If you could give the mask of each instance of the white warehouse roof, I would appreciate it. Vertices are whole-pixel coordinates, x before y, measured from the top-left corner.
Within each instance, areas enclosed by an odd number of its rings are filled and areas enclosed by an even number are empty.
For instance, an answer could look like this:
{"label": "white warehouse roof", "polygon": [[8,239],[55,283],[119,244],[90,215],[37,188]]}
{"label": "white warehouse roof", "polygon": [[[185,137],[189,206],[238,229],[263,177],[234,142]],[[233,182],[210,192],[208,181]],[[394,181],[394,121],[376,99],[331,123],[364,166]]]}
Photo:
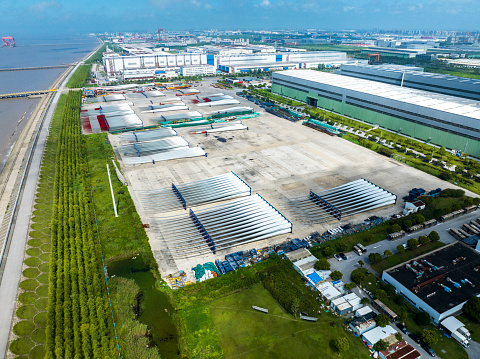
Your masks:
{"label": "white warehouse roof", "polygon": [[[456,97],[448,96],[410,88],[402,87],[374,81],[333,74],[311,70],[287,70],[274,73],[274,83],[276,78],[281,81],[284,77],[294,78],[305,81],[314,82],[348,90],[361,92],[372,95],[409,104],[420,106],[430,109],[438,110],[456,115],[460,115],[476,119],[480,119],[480,102]],[[305,83],[299,83],[300,87]]]}
{"label": "white warehouse roof", "polygon": [[373,345],[379,341],[397,333],[397,332],[394,328],[389,325],[385,326],[387,327],[379,327],[379,326],[373,329],[368,331],[362,335],[365,340]]}

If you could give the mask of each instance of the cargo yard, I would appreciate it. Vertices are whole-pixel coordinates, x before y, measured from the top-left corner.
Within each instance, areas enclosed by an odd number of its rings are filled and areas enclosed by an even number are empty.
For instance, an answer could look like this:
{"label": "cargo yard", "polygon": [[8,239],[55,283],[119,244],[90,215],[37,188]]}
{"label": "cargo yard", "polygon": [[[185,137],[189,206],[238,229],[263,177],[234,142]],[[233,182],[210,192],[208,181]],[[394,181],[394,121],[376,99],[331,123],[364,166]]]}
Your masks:
{"label": "cargo yard", "polygon": [[[187,273],[177,277],[179,281],[193,282],[193,268],[200,264],[224,260],[226,255],[239,252],[250,253],[253,248],[265,250],[277,244],[347,224],[359,224],[370,216],[387,217],[402,210],[403,202],[397,201],[420,182],[427,190],[445,186],[445,182],[334,136],[330,136],[268,112],[254,103],[236,95],[236,90],[214,88],[215,80],[207,80],[188,88],[147,89],[143,92],[133,92],[129,89],[105,96],[85,99],[82,115],[84,133],[110,131],[108,137],[120,162],[128,187],[147,232],[154,255],[164,276]],[[129,127],[130,131],[119,130],[122,126]],[[171,276],[168,284],[176,286]]]}

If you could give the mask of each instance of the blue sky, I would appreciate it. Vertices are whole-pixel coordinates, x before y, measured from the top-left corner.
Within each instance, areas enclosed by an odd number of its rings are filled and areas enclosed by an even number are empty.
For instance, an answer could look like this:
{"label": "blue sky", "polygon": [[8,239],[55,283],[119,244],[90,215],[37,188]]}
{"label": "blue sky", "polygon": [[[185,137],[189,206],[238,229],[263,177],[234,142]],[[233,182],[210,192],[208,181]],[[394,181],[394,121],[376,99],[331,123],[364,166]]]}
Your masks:
{"label": "blue sky", "polygon": [[453,30],[478,30],[480,26],[480,0],[318,0],[140,0],[135,1],[119,0],[114,1],[102,0],[46,0],[42,1],[30,0],[0,0],[0,34],[33,34],[61,32],[138,31],[153,31],[158,28],[173,29],[213,28],[228,29],[276,29],[280,28],[355,29],[430,29]]}

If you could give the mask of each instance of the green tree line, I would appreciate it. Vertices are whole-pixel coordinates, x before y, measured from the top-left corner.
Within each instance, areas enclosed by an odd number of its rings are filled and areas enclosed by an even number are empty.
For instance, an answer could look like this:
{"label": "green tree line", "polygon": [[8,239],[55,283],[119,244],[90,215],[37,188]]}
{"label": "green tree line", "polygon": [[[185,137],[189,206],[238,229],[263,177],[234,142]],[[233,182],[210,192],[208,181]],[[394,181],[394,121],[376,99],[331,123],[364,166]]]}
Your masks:
{"label": "green tree line", "polygon": [[99,258],[100,257],[95,238],[95,230],[93,226],[92,206],[90,202],[85,153],[80,127],[79,111],[81,100],[81,91],[69,91],[62,117],[56,158],[53,203],[53,213],[51,225],[51,243],[49,289],[47,312],[46,343],[46,358],[112,358],[118,356],[112,329],[112,319],[109,312],[106,290]]}

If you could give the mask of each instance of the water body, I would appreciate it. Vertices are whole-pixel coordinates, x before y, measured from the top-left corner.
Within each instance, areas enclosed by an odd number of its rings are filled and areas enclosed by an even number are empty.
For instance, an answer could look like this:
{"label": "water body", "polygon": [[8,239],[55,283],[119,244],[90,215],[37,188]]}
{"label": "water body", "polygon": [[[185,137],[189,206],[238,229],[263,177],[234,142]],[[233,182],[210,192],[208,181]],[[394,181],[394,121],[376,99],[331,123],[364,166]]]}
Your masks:
{"label": "water body", "polygon": [[159,350],[162,359],[175,359],[180,358],[178,347],[178,340],[176,328],[171,318],[173,310],[167,295],[155,288],[155,279],[149,269],[145,264],[142,258],[139,256],[134,259],[127,259],[114,262],[108,265],[108,274],[135,280],[142,293],[142,311],[138,319],[149,328],[153,339]]}
{"label": "water body", "polygon": [[[17,46],[13,48],[0,47],[0,68],[15,68],[60,65],[78,61],[91,51],[98,45],[98,41],[92,37],[80,35],[71,37],[45,38],[15,38]],[[30,114],[38,103],[39,99],[17,99],[0,100],[0,171],[3,167],[8,155]],[[49,89],[65,69],[55,69],[0,72],[0,93],[9,93]],[[24,114],[24,119],[20,121]]]}

